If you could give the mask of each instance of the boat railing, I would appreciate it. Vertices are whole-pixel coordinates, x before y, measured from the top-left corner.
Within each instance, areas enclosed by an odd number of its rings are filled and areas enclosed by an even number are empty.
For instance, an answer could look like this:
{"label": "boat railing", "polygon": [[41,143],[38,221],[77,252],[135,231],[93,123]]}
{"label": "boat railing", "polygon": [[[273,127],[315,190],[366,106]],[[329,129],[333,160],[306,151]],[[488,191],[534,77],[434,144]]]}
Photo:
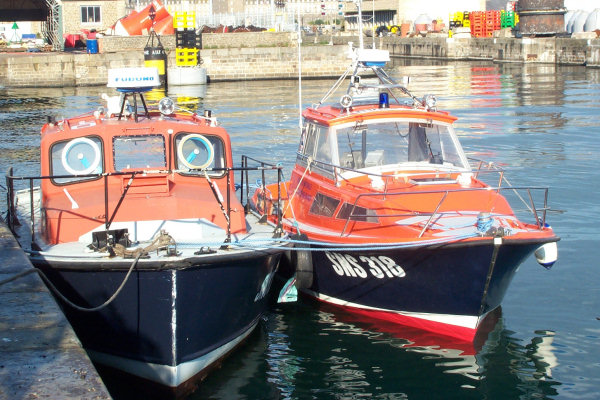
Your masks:
{"label": "boat railing", "polygon": [[[383,194],[387,193],[388,182],[399,177],[409,178],[412,176],[424,177],[428,175],[435,176],[445,173],[470,173],[477,179],[497,175],[497,183],[491,184],[501,187],[503,182],[510,186],[510,182],[504,176],[504,170],[497,164],[469,157],[470,169],[455,168],[449,169],[436,169],[432,171],[422,171],[411,173],[393,173],[395,174],[380,173],[363,169],[358,169],[337,165],[323,161],[311,159],[310,163],[329,173],[335,179],[337,184],[341,180],[345,179],[339,171],[355,172],[360,175],[365,175],[381,179],[384,183],[382,190]],[[309,159],[306,155],[297,153],[307,164]],[[489,184],[494,181],[491,177]]]}
{"label": "boat railing", "polygon": [[[450,194],[481,191],[486,192],[513,192],[524,204],[527,212],[531,214],[535,219],[535,224],[539,230],[546,228],[546,214],[550,209],[548,205],[548,195],[549,189],[546,187],[539,187],[529,186],[517,187],[513,186],[507,187],[501,187],[496,187],[463,188],[457,189],[437,190],[409,192],[361,193],[356,197],[341,233],[340,236],[344,235],[351,220],[363,220],[365,215],[354,212],[358,210],[362,212],[364,208],[358,204],[363,199],[367,198],[388,197],[395,197],[423,195],[432,195],[439,194],[440,198],[433,212],[415,212],[396,214],[377,214],[377,218],[391,218],[421,216],[430,216],[422,229],[418,237],[422,237],[432,223],[438,212]],[[526,192],[530,202],[527,202],[519,192]],[[543,198],[541,207],[536,206],[536,198],[538,205],[540,196]],[[525,211],[512,209],[515,213]],[[493,207],[485,211],[493,212]],[[533,192],[540,193],[534,196]]]}
{"label": "boat railing", "polygon": [[[36,227],[36,221],[34,191],[34,183],[40,180],[74,178],[102,178],[104,188],[105,230],[108,231],[134,180],[137,175],[184,173],[189,173],[193,170],[142,170],[119,172],[110,172],[97,174],[28,176],[14,176],[12,167],[10,167],[5,177],[7,190],[7,209],[6,224],[13,233],[18,236],[17,229],[21,224],[18,218],[16,199],[15,182],[20,181],[27,182],[30,205],[30,230],[32,247],[35,243]],[[220,205],[225,215],[227,223],[227,235],[225,240],[226,244],[231,242],[231,189],[232,175],[239,171],[242,177],[248,181],[248,171],[258,171],[262,174],[264,183],[265,173],[270,170],[277,171],[277,181],[279,190],[282,177],[282,166],[263,163],[261,165],[248,167],[247,163],[240,167],[208,168],[197,171],[206,172],[205,176],[215,195],[215,199]],[[109,203],[108,178],[115,176],[130,176],[129,180],[113,210],[109,210]],[[225,173],[227,184],[226,198],[222,199],[218,190],[213,185],[208,176],[209,172],[218,173]],[[281,235],[281,212],[277,209],[277,221],[275,235]],[[282,197],[278,189],[278,198]],[[247,203],[243,206],[247,211]],[[221,204],[224,199],[227,204]]]}
{"label": "boat railing", "polygon": [[[260,188],[261,198],[262,204],[267,204],[267,188],[266,172],[273,169],[277,170],[277,205],[274,210],[276,214],[276,224],[278,229],[281,229],[282,218],[281,197],[281,182],[283,182],[283,166],[269,163],[244,155],[242,155],[241,162],[242,168],[246,168],[242,172],[240,181],[241,187],[240,198],[245,205],[246,211],[250,209],[251,183],[250,172],[255,171],[260,172],[259,176],[255,181],[254,185],[256,189]],[[265,207],[261,216],[261,221],[265,222],[269,219]],[[249,163],[256,163],[255,169],[250,169]],[[273,200],[271,197],[268,200]]]}

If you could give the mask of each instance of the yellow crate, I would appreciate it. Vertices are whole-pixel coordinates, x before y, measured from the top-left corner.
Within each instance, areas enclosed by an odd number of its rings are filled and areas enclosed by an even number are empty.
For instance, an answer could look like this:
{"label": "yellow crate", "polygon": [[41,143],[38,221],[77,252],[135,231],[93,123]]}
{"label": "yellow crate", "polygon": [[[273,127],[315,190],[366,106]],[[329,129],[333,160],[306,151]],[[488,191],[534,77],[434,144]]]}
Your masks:
{"label": "yellow crate", "polygon": [[173,25],[175,29],[195,29],[196,13],[194,12],[175,12],[173,19]]}
{"label": "yellow crate", "polygon": [[457,11],[459,12],[451,13],[450,16],[450,20],[452,21],[456,21],[461,22],[464,20],[464,16],[463,12]]}
{"label": "yellow crate", "polygon": [[198,49],[188,48],[176,48],[176,66],[196,66],[198,63]]}

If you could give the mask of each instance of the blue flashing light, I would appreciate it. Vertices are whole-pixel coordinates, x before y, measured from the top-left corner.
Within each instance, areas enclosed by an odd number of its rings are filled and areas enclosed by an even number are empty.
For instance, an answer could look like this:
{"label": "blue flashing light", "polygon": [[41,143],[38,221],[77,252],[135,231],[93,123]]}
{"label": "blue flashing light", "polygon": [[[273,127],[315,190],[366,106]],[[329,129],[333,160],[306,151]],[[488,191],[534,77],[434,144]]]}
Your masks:
{"label": "blue flashing light", "polygon": [[389,96],[387,92],[383,92],[379,94],[379,108],[389,108]]}

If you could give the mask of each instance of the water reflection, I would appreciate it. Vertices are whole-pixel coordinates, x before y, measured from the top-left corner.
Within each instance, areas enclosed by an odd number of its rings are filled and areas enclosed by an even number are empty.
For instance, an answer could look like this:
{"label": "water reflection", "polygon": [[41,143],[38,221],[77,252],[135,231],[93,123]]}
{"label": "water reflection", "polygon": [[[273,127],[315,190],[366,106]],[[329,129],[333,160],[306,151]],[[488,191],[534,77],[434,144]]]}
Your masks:
{"label": "water reflection", "polygon": [[542,398],[557,395],[556,387],[561,384],[552,377],[552,369],[558,365],[552,344],[554,332],[537,331],[529,344],[524,345],[504,328],[501,313],[497,313],[487,323],[484,334],[473,343],[466,343],[410,328],[358,319],[352,315],[332,312],[326,307],[310,314],[308,310],[312,305],[301,304],[292,309],[280,310],[270,315],[267,330],[274,332],[267,337],[267,361],[271,373],[269,381],[277,387],[283,398],[431,398],[431,393],[447,393],[441,398],[516,398],[524,394]]}
{"label": "water reflection", "polygon": [[168,96],[173,99],[179,108],[191,112],[200,112],[203,105],[202,100],[206,97],[207,89],[207,85],[198,85],[176,86],[171,85],[168,89]]}

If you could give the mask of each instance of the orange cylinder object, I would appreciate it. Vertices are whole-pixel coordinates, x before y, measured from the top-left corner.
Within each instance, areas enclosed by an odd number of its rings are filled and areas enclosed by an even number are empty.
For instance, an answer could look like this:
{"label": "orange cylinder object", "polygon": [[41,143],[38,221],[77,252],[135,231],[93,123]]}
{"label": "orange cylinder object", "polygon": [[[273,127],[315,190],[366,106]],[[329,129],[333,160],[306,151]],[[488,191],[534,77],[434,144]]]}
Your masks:
{"label": "orange cylinder object", "polygon": [[158,21],[154,24],[154,28],[155,32],[159,35],[170,35],[175,34],[175,31],[173,25],[173,18],[170,14],[168,16]]}
{"label": "orange cylinder object", "polygon": [[410,23],[405,22],[401,24],[400,31],[400,36],[403,37],[407,37],[410,30]]}
{"label": "orange cylinder object", "polygon": [[126,36],[143,35],[144,31],[149,31],[152,24],[149,14],[150,8],[153,7],[155,11],[155,21],[159,21],[170,15],[160,0],[154,0],[143,9],[141,11],[132,13],[128,16],[121,19],[115,24],[115,34]]}

